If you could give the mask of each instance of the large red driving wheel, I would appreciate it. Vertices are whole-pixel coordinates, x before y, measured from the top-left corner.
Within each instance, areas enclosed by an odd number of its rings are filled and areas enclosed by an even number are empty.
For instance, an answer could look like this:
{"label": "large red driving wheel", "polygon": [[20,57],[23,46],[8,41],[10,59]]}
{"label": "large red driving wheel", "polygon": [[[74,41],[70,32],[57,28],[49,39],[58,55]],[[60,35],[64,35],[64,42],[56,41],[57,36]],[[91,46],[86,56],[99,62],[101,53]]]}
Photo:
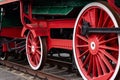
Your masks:
{"label": "large red driving wheel", "polygon": [[118,20],[119,17],[113,11],[106,3],[93,2],[85,6],[81,11],[76,21],[74,30],[73,41],[73,45],[74,55],[75,61],[77,65],[77,67],[84,80],[114,80],[119,70],[120,60],[119,50],[120,42],[119,44],[120,37],[118,34],[112,33],[107,34],[99,33],[93,33],[83,36],[82,37],[81,31],[83,23],[84,22],[85,22],[89,23],[90,27],[91,27],[95,28],[100,27],[98,28],[103,27],[109,28],[116,27],[120,26]]}
{"label": "large red driving wheel", "polygon": [[26,53],[29,64],[30,65],[32,69],[37,70],[43,68],[44,62],[45,64],[46,52],[46,44],[45,39],[37,36],[38,37],[34,37],[32,33],[33,32],[29,32],[26,39]]}

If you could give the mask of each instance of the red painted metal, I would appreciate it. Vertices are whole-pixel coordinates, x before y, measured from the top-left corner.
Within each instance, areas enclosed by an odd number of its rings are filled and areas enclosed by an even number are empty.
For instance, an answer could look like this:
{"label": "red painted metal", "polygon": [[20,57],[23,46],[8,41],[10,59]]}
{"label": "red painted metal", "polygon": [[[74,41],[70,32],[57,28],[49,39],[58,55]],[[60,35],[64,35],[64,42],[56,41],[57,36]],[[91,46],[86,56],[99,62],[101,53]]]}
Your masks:
{"label": "red painted metal", "polygon": [[47,24],[48,22],[48,27],[51,28],[74,28],[75,20],[76,19],[61,19],[57,20],[48,20],[48,21]]}
{"label": "red painted metal", "polygon": [[[88,22],[89,22],[91,27],[106,27],[106,25],[109,29],[109,25],[111,27],[115,26],[109,15],[102,9],[98,7],[91,7],[86,10],[80,18],[78,22],[76,31],[75,36],[75,45],[76,55],[78,62],[78,64],[83,74],[90,80],[100,80],[101,78],[106,79],[108,79],[113,74],[116,67],[116,65],[118,61],[118,52],[119,54],[118,47],[118,38],[116,34],[93,34],[85,36],[83,36],[81,35],[81,31],[82,21],[84,20]],[[0,34],[0,36],[10,37],[13,38],[17,38],[26,37],[25,34],[28,35],[27,38],[27,45],[26,50],[27,48],[27,53],[29,60],[30,63],[33,68],[34,69],[38,69],[40,61],[42,61],[40,57],[41,57],[41,50],[40,50],[42,42],[39,40],[41,36],[42,37],[46,38],[47,47],[48,51],[53,48],[57,48],[71,50],[73,49],[72,40],[66,39],[55,39],[51,38],[50,30],[53,29],[58,29],[65,28],[74,29],[74,25],[76,20],[75,18],[71,19],[54,19],[46,20],[48,19],[41,20],[33,18],[32,13],[32,6],[30,2],[28,5],[28,13],[25,13],[24,9],[25,7],[25,3],[24,5],[23,0],[20,0],[20,12],[21,22],[23,25],[23,27],[18,27],[2,28],[2,30]],[[114,0],[108,0],[108,2],[112,7],[114,10],[120,14],[120,8],[119,8],[114,4]],[[19,0],[5,0],[2,2],[0,2],[0,5],[18,1]],[[6,44],[3,44],[3,52],[8,51],[7,46]],[[29,23],[27,23],[25,19],[27,19],[31,22]],[[30,33],[26,33],[26,31],[28,32]],[[109,62],[112,61],[113,63]]]}
{"label": "red painted metal", "polygon": [[[48,45],[48,49],[55,48],[60,48],[72,50],[72,44],[71,40],[67,40],[57,39],[53,40],[55,39],[51,39],[50,30],[51,29],[56,28],[54,29],[59,28],[74,28],[75,19],[64,19],[54,20],[56,19],[52,20],[41,20],[33,19],[32,16],[32,10],[31,6],[32,8],[31,4],[28,4],[28,13],[27,15],[23,9],[24,7],[23,1],[22,3],[22,0],[20,0],[20,6],[21,4],[20,9],[21,17],[21,21],[24,26],[23,30],[22,31],[22,36],[23,36],[26,30],[30,30],[33,34],[35,36],[47,36],[48,38],[47,37],[48,41],[47,39],[48,43],[47,41]],[[24,18],[26,18],[30,20],[31,22],[31,24],[27,24],[24,20]],[[60,42],[64,43],[68,42],[68,44],[60,44]],[[95,26],[94,22],[93,25],[94,26]]]}
{"label": "red painted metal", "polygon": [[12,42],[8,44],[7,43],[3,43],[2,46],[2,52],[8,52],[9,50],[9,48],[14,48],[15,47],[15,43],[13,42]]}
{"label": "red painted metal", "polygon": [[2,44],[2,48],[3,46],[2,50],[3,52],[7,52],[8,51],[7,44]]}
{"label": "red painted metal", "polygon": [[[48,46],[49,44],[48,49],[49,49],[53,48],[51,47],[56,48],[60,48],[72,50],[72,40],[66,40],[68,39],[64,40],[60,39],[55,39],[57,40],[51,39],[50,35],[51,37],[50,33],[50,29],[55,28],[73,28],[74,27],[75,19],[66,19],[68,20],[65,19],[61,20],[50,20],[46,21],[47,25],[45,23],[45,22],[42,23],[41,21],[40,23],[37,27],[37,24],[28,24],[26,25],[30,27],[28,29],[32,32],[34,36],[48,36],[48,41],[47,39],[48,43]],[[22,34],[23,36],[24,33],[27,29],[27,27],[25,27],[24,29],[23,27]],[[44,26],[42,27],[39,26],[41,25],[44,24],[45,24],[45,26],[43,25]],[[60,44],[63,43],[65,44]],[[52,45],[49,45],[50,44]]]}
{"label": "red painted metal", "polygon": [[[51,49],[52,47],[55,48],[59,48],[68,49],[72,50],[72,42],[73,41],[69,40],[55,39],[57,40],[51,39],[50,34],[50,29],[55,28],[73,28],[74,27],[75,19],[69,19],[65,20],[66,19],[62,20],[49,20],[51,21],[47,20],[49,21],[45,23],[47,23],[47,27],[36,27],[33,29],[29,28],[30,31],[33,32],[34,37],[35,36],[48,36],[48,40],[47,40],[48,42],[49,47],[48,45],[48,49]],[[22,34],[23,36],[23,34],[27,29],[28,28],[23,28]],[[38,25],[41,25],[45,22],[42,23],[41,21],[41,24]],[[31,26],[34,27],[32,25],[28,25],[31,27]],[[65,43],[66,44],[61,44],[61,43]],[[49,45],[49,44],[53,44],[51,45]],[[56,47],[54,46],[57,45]]]}
{"label": "red painted metal", "polygon": [[[31,4],[28,5],[29,7],[28,13],[31,13],[28,15],[26,15],[23,10],[23,6],[24,8],[22,1],[23,0],[21,0],[20,5],[21,5],[20,8],[21,14],[21,18],[22,24],[23,24],[25,28],[23,28],[22,33],[22,37],[24,33],[28,28],[32,33],[33,31],[33,35],[36,36],[48,36],[47,41],[48,45],[48,49],[55,48],[60,48],[72,50],[72,41],[70,40],[68,40],[56,39],[57,40],[51,39],[50,35],[51,37],[50,33],[50,29],[55,28],[72,28],[74,27],[75,19],[66,19],[52,20],[38,20],[32,19],[31,12],[32,14],[31,8]],[[28,18],[31,22],[31,23],[29,26],[26,22],[25,24],[24,17]],[[61,44],[61,42],[64,43],[66,44]]]}
{"label": "red painted metal", "polygon": [[46,39],[39,36],[33,37],[35,36],[31,33],[33,32],[29,32],[27,35],[26,42],[26,53],[28,61],[32,69],[36,70],[41,69],[42,69],[44,65],[47,52],[46,53],[47,50],[45,49],[47,49],[45,41],[46,41]]}
{"label": "red painted metal", "polygon": [[[21,36],[22,35],[23,37],[24,32],[28,29],[32,32],[34,36],[47,36],[49,37],[50,35],[50,29],[53,28],[72,28],[74,27],[75,19],[69,19],[53,20],[36,20],[32,18],[32,8],[31,4],[32,3],[28,4],[28,14],[25,14],[25,11],[22,9],[24,9],[24,5],[22,1],[23,0],[20,0],[20,11],[21,21],[23,25],[25,28],[23,28]],[[3,29],[2,34],[1,32],[1,36],[16,37],[20,37],[21,29],[17,29],[13,28],[15,29],[9,28],[11,29]],[[5,4],[9,3],[14,2],[19,0],[5,0],[1,2],[0,1],[1,6],[3,4]],[[118,7],[117,9],[112,3],[114,3],[114,0],[108,0],[108,1],[110,4],[111,5],[118,11],[120,11]],[[31,22],[31,24],[27,24],[24,19],[26,18],[29,19]],[[49,38],[49,42],[51,41],[53,44],[53,46],[55,42],[56,43],[58,42],[54,40],[50,38]],[[71,45],[67,46],[65,49],[73,49],[72,48],[72,44],[70,42]],[[14,31],[17,30],[17,33]],[[8,33],[5,32],[7,31]],[[62,40],[57,40],[60,41]],[[69,47],[70,46],[71,46],[71,48]],[[93,25],[95,25],[94,23]],[[12,34],[11,32],[12,30]],[[63,41],[64,43],[64,40]],[[68,41],[69,43],[69,40]]]}
{"label": "red painted metal", "polygon": [[[94,5],[94,6],[89,7],[86,9],[84,11],[79,18],[76,29],[75,34],[75,50],[76,56],[78,63],[79,68],[82,72],[86,79],[91,80],[99,80],[101,79],[108,80],[114,72],[118,63],[118,57],[116,57],[114,56],[119,54],[119,52],[118,35],[116,34],[91,34],[84,36],[81,35],[81,29],[83,21],[84,20],[90,23],[91,27],[106,27],[110,28],[115,26],[114,23],[107,12],[105,12],[105,10],[99,7]],[[99,11],[99,15],[98,13]],[[111,61],[113,62],[110,62]]]}
{"label": "red painted metal", "polygon": [[20,0],[20,13],[21,23],[22,23],[24,27],[30,28],[32,28],[26,25],[27,24],[25,20],[26,17],[29,21],[30,20],[31,23],[33,24],[37,22],[37,20],[34,21],[33,17],[32,19],[32,7],[30,2],[28,5],[28,14],[26,14],[24,10],[25,6],[23,2],[23,0]]}
{"label": "red painted metal", "polygon": [[40,60],[42,57],[41,58],[42,54],[41,56],[42,53],[41,48],[41,44],[42,44],[40,40],[39,41],[39,37],[34,37],[32,33],[30,32],[27,37],[27,44],[26,42],[27,46],[26,45],[27,49],[27,54],[29,59],[29,63],[34,67],[38,66],[40,62]]}
{"label": "red painted metal", "polygon": [[115,5],[115,0],[107,0],[109,4],[110,4],[112,8],[120,14],[120,8]]}
{"label": "red painted metal", "polygon": [[47,39],[49,40],[48,45],[48,49],[50,50],[52,48],[58,48],[65,49],[72,50],[72,40],[65,39],[67,40],[61,39]]}
{"label": "red painted metal", "polygon": [[[72,50],[72,40],[66,39],[53,39],[49,36],[51,36],[50,33],[51,32],[47,33],[49,34],[47,39],[48,43],[47,41],[48,46],[48,50],[50,50],[52,48],[58,48],[65,49]],[[64,20],[54,20],[48,21],[48,23],[49,31],[51,30],[49,29],[53,29],[54,27],[54,29],[61,28],[73,28],[74,26],[75,20],[73,19],[66,19],[68,20],[62,19]]]}
{"label": "red painted metal", "polygon": [[8,27],[10,28],[5,27],[4,29],[3,27],[0,33],[0,36],[8,37],[15,38],[21,38],[21,35],[22,27]]}
{"label": "red painted metal", "polygon": [[22,37],[24,33],[27,29],[28,29],[32,31],[32,30],[35,31],[36,35],[39,36],[48,36],[49,35],[50,37],[50,33],[49,30],[53,28],[73,28],[74,27],[75,19],[61,19],[59,20],[36,20],[36,23],[32,24],[25,24],[25,25],[22,31]]}

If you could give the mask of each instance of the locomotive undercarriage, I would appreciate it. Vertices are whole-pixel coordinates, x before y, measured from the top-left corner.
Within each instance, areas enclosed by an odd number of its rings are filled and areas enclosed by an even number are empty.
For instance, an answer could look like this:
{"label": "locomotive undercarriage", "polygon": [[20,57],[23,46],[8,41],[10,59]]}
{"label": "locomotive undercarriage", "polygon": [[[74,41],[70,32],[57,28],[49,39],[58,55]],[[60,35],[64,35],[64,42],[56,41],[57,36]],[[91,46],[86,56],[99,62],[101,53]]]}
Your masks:
{"label": "locomotive undercarriage", "polygon": [[[71,0],[66,2],[69,7],[64,7],[66,6],[65,3],[61,1],[64,5],[58,4],[52,3],[58,6],[56,10],[56,6],[48,6],[44,6],[40,7],[38,3],[39,3],[40,0],[34,4],[33,3],[33,7],[31,2],[26,2],[30,0],[26,0],[25,2],[21,0],[20,3],[20,11],[21,21],[23,25],[22,33],[21,35],[27,40],[22,39],[18,39],[14,38],[15,39],[3,38],[4,40],[0,39],[1,40],[0,47],[1,51],[0,52],[15,52],[15,54],[19,54],[26,53],[29,64],[31,68],[35,70],[42,69],[45,63],[46,59],[46,58],[50,58],[54,59],[61,60],[68,62],[72,62],[73,66],[76,70],[75,62],[76,63],[78,71],[82,76],[84,80],[98,80],[102,79],[106,80],[111,79],[109,80],[114,80],[117,75],[118,75],[120,62],[119,45],[120,47],[120,27],[119,29],[120,23],[119,13],[120,8],[116,9],[115,5],[111,3],[112,7],[107,2],[94,2],[87,5],[82,9],[83,5],[82,3],[82,6],[77,6],[78,4],[70,6],[71,4]],[[1,55],[2,58],[7,55]],[[39,11],[42,7],[43,11]],[[64,12],[62,13],[60,12],[59,11],[60,10]],[[108,0],[108,2],[109,2],[113,0]],[[77,0],[74,2],[76,3],[78,1]],[[59,12],[58,16],[56,13]],[[44,4],[40,4],[42,5],[46,4],[45,2]],[[116,5],[119,7],[119,4]],[[46,14],[50,14],[51,15],[46,15]],[[65,9],[66,11],[63,10]],[[71,9],[76,9],[74,10]],[[48,10],[47,12],[45,11]],[[33,12],[32,11],[33,8]]]}
{"label": "locomotive undercarriage", "polygon": [[18,38],[13,39],[15,38],[11,39],[13,38],[0,37],[0,46],[1,44],[0,49],[0,53],[1,51],[0,58],[1,60],[5,60],[10,56],[15,56],[13,57],[17,59],[19,56],[19,60],[21,57],[21,59],[25,59],[25,39],[21,38],[18,39]]}

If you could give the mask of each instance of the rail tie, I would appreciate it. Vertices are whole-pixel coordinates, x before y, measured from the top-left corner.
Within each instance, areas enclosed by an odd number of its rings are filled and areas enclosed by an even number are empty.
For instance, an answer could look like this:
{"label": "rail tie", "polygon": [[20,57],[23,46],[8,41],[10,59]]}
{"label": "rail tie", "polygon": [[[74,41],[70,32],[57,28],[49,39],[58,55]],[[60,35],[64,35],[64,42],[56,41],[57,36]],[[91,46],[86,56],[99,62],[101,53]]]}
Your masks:
{"label": "rail tie", "polygon": [[37,70],[36,71],[31,69],[30,67],[19,64],[12,62],[4,60],[5,61],[0,60],[0,63],[5,66],[9,67],[10,69],[14,69],[22,72],[27,73],[34,76],[34,77],[38,77],[45,80],[67,80],[65,78],[52,74],[44,72]]}

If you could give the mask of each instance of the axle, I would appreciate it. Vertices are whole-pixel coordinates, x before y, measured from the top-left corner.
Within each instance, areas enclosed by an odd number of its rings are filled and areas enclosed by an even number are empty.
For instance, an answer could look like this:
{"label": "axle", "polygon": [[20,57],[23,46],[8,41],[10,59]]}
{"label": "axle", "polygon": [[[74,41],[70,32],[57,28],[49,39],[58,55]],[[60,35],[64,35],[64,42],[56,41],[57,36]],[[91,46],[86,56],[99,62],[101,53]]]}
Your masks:
{"label": "axle", "polygon": [[120,28],[91,28],[88,22],[84,21],[83,20],[82,31],[82,35],[84,35],[92,33],[115,33],[120,34]]}

